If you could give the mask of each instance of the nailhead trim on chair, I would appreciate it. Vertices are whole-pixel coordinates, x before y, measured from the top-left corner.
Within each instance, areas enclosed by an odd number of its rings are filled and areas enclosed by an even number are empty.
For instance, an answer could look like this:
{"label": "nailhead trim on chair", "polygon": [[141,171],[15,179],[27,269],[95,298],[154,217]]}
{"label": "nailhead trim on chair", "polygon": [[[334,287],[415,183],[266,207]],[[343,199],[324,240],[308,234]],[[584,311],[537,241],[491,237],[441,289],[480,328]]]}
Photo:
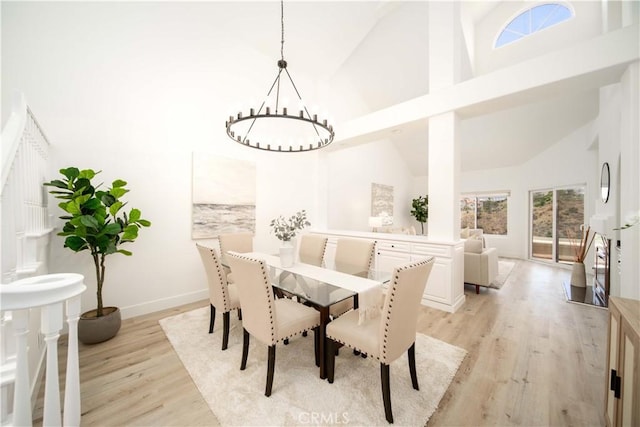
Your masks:
{"label": "nailhead trim on chair", "polygon": [[222,284],[223,284],[222,290],[223,300],[223,312],[231,312],[230,305],[230,301],[228,293],[228,287],[227,289],[228,284],[226,279],[226,275],[221,269],[220,263],[215,252],[214,248],[207,248],[209,251],[214,261],[218,275]]}
{"label": "nailhead trim on chair", "polygon": [[[399,272],[405,270],[413,268],[432,262],[433,258],[428,258],[400,267],[396,269],[396,276],[394,277],[394,281],[388,292],[390,292],[389,303],[389,310],[390,312],[393,305],[395,293],[397,286],[399,278]],[[381,357],[377,360],[386,360],[387,342],[390,319],[388,314],[385,324],[385,331],[382,346],[381,353]]]}
{"label": "nailhead trim on chair", "polygon": [[[273,306],[271,303],[269,307],[269,311],[271,330],[271,345],[276,344],[285,340],[301,334],[306,331],[313,329],[319,326],[321,322],[319,322],[312,327],[294,332],[286,337],[283,337],[276,341],[275,331],[275,327],[273,315]],[[231,255],[244,260],[255,261],[259,262],[263,274],[264,284],[267,290],[273,286],[269,281],[267,272],[266,271],[265,264],[263,260],[256,259],[244,256],[243,255],[235,253]],[[274,303],[275,299],[272,300]]]}
{"label": "nailhead trim on chair", "polygon": [[216,266],[217,273],[222,284],[223,307],[216,307],[217,309],[221,309],[223,313],[229,312],[240,309],[239,307],[230,308],[231,303],[230,298],[228,292],[228,284],[226,278],[226,273],[221,269],[221,265],[218,259],[215,249],[197,244],[195,246],[201,247],[208,250],[214,260],[214,263]]}
{"label": "nailhead trim on chair", "polygon": [[[389,323],[390,319],[388,315],[385,324],[385,330],[383,342],[382,349],[380,356],[372,355],[368,355],[379,361],[383,362],[386,356],[386,349]],[[425,264],[431,262],[432,258],[428,258],[426,259],[420,260],[414,263],[406,265],[397,269],[397,272],[408,269],[416,267],[420,265]],[[395,294],[395,290],[399,277],[396,273],[393,283],[388,292],[390,292],[389,308],[391,308]],[[352,345],[341,340],[336,339],[327,335],[330,339],[343,345],[366,354],[366,351],[362,349],[356,347]]]}

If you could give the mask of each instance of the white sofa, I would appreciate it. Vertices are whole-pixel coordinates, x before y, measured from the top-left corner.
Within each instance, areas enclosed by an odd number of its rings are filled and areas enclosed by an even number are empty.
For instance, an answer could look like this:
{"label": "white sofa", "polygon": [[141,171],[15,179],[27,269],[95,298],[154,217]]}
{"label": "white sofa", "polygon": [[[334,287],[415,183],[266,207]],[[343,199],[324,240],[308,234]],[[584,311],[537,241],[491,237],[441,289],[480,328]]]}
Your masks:
{"label": "white sofa", "polygon": [[464,243],[464,282],[476,286],[476,293],[479,293],[480,286],[489,287],[498,274],[498,254],[496,248],[486,248],[484,242],[484,238],[481,233],[481,231],[472,236],[469,234]]}

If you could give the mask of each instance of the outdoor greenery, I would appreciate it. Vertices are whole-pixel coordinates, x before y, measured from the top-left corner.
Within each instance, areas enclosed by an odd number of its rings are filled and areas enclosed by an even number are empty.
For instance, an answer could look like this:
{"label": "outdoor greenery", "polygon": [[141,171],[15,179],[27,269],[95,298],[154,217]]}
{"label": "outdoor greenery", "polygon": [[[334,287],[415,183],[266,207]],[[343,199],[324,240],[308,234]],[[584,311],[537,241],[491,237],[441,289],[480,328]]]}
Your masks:
{"label": "outdoor greenery", "polygon": [[507,235],[507,222],[508,204],[506,196],[499,196],[465,197],[461,198],[461,228],[481,228],[485,234],[503,235]]}
{"label": "outdoor greenery", "polygon": [[152,222],[142,219],[140,209],[131,208],[127,214],[123,209],[127,203],[120,200],[129,190],[125,188],[127,182],[119,179],[115,180],[107,191],[97,190],[102,184],[95,185],[90,181],[102,171],[95,172],[90,169],[80,170],[74,166],[59,170],[63,177],[43,184],[55,188],[49,192],[57,198],[63,200],[58,206],[67,214],[59,217],[66,221],[62,231],[58,235],[66,237],[63,245],[75,252],[90,251],[95,267],[97,283],[97,317],[103,316],[103,307],[102,292],[105,276],[105,259],[107,255],[118,253],[129,256],[133,253],[120,248],[121,244],[136,241],[140,227],[149,227]]}
{"label": "outdoor greenery", "polygon": [[409,213],[420,223],[421,227],[421,234],[424,234],[424,224],[428,219],[428,195],[424,196],[420,196],[412,200],[412,209]]}
{"label": "outdoor greenery", "polygon": [[306,216],[306,211],[302,210],[293,215],[286,220],[281,214],[278,218],[272,220],[270,224],[273,232],[280,241],[289,241],[296,236],[297,231],[311,225]]}

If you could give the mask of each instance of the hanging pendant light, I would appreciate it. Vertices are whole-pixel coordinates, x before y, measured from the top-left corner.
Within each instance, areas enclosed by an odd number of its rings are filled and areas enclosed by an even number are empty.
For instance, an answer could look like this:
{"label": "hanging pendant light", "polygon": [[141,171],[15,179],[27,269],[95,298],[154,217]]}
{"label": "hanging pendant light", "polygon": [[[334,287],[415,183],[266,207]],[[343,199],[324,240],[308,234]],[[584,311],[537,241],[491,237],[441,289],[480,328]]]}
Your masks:
{"label": "hanging pendant light", "polygon": [[[267,151],[282,152],[301,152],[319,149],[328,146],[334,139],[334,130],[327,118],[319,119],[317,114],[310,114],[287,68],[287,63],[284,59],[284,6],[281,0],[281,56],[277,63],[278,73],[267,94],[266,98],[258,108],[251,107],[244,114],[241,110],[235,115],[230,116],[225,124],[227,135],[236,142],[249,147]],[[292,113],[288,105],[284,105],[281,96],[281,86],[285,85],[288,80],[300,104],[299,111]]]}

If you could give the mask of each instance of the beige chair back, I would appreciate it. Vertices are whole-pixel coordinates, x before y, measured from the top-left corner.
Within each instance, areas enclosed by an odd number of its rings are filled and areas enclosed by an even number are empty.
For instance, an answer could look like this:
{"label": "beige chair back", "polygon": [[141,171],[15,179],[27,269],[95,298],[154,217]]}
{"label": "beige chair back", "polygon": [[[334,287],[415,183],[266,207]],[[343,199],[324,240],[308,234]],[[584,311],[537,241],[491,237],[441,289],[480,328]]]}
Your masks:
{"label": "beige chair back", "polygon": [[253,252],[253,233],[244,232],[242,233],[236,233],[220,234],[218,237],[221,254],[221,261],[226,261],[226,254],[228,251],[232,251],[240,253]]}
{"label": "beige chair back", "polygon": [[218,309],[227,312],[231,310],[230,299],[226,276],[217,256],[215,249],[196,244],[199,253],[203,263],[206,272],[209,289],[209,296],[211,304]]}
{"label": "beige chair back", "polygon": [[403,354],[415,341],[417,326],[417,319],[425,286],[434,263],[434,257],[396,268],[393,273],[393,280],[388,289],[382,312],[379,332],[380,336],[380,362],[389,364]]}
{"label": "beige chair back", "polygon": [[325,251],[327,242],[327,237],[315,234],[306,234],[301,236],[299,251],[299,256],[300,262],[317,266],[322,266]]}
{"label": "beige chair back", "polygon": [[344,273],[366,277],[373,261],[375,248],[375,241],[360,239],[352,239],[344,238],[337,240],[335,259],[335,266],[336,270]]}
{"label": "beige chair back", "polygon": [[267,268],[264,261],[250,258],[234,252],[229,252],[227,260],[232,270],[240,301],[243,316],[242,320],[244,329],[257,339],[267,345],[272,345],[276,343],[276,313],[274,305],[274,296],[272,286],[269,279]]}

